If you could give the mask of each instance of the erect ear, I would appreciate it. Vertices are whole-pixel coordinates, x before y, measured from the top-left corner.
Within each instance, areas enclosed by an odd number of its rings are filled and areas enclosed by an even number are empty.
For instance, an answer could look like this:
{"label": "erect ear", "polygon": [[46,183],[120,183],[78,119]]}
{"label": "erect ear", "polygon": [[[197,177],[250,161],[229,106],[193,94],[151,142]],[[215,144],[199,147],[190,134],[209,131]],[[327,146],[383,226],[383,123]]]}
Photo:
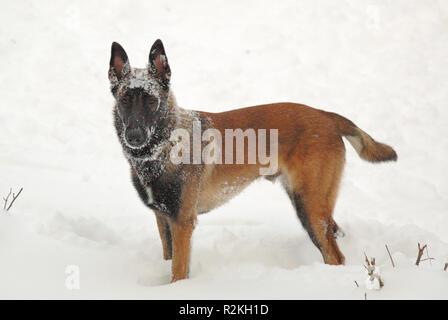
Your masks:
{"label": "erect ear", "polygon": [[130,71],[129,63],[127,55],[125,51],[119,43],[113,41],[111,49],[111,53],[109,73],[109,78],[112,83],[120,80],[127,75]]}
{"label": "erect ear", "polygon": [[162,41],[159,39],[154,42],[151,48],[149,55],[149,61],[148,68],[150,73],[158,80],[160,84],[166,88],[168,88],[171,75],[171,71],[168,62],[167,56],[166,56]]}

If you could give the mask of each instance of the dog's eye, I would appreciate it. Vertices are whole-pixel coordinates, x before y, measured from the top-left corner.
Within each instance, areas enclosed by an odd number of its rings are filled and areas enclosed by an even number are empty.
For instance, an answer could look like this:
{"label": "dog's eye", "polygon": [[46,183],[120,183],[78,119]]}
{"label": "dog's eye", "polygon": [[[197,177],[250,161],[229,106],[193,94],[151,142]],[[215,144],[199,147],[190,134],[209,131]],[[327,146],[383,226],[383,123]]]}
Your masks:
{"label": "dog's eye", "polygon": [[132,101],[132,97],[131,97],[128,95],[124,95],[121,99],[119,105],[120,103],[120,106],[124,107],[128,107],[130,105],[130,101]]}
{"label": "dog's eye", "polygon": [[158,102],[158,99],[156,97],[152,96],[147,96],[146,99],[146,104],[152,108],[156,106],[157,106]]}

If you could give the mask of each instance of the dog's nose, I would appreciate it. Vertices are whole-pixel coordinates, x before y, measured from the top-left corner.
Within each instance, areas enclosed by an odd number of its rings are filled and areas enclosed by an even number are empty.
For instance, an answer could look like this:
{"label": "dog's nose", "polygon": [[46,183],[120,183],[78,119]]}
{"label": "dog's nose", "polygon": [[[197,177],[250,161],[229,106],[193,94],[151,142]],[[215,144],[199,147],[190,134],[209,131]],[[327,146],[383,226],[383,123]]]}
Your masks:
{"label": "dog's nose", "polygon": [[125,137],[127,142],[132,146],[135,147],[141,146],[145,141],[144,130],[140,127],[136,127],[138,128],[130,128],[126,129]]}

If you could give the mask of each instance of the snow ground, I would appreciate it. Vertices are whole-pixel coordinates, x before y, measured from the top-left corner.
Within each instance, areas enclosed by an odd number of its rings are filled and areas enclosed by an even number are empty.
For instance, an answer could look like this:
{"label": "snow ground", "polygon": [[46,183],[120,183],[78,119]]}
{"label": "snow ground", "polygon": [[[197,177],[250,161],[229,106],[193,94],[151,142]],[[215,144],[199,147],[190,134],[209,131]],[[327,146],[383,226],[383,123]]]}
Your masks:
{"label": "snow ground", "polygon": [[[366,292],[368,299],[448,299],[448,272],[441,271],[448,260],[448,183],[445,158],[448,153],[448,89],[448,2],[440,0],[350,1],[156,1],[81,1],[5,1],[0,12],[0,55],[3,63],[0,74],[0,194],[22,186],[25,190],[9,212],[0,214],[0,298],[114,298],[163,299],[191,298],[206,299],[364,299],[366,276],[363,269],[363,252],[375,257],[382,270],[384,289]],[[109,91],[107,73],[111,41],[118,41],[124,46],[134,67],[144,66],[153,40],[163,39],[173,74],[171,84],[181,107],[212,111],[278,101],[294,101],[337,112],[350,118],[373,137],[394,146],[399,155],[398,163],[374,165],[361,161],[351,147],[347,148],[347,164],[334,217],[348,235],[338,241],[347,261],[346,266],[327,266],[301,227],[285,194],[279,186],[265,181],[257,182],[228,204],[200,218],[194,237],[190,279],[169,285],[170,262],[163,261],[154,216],[140,202],[130,183],[128,168],[113,130],[111,110],[113,99]],[[80,290],[68,290],[65,285],[67,264],[80,266]],[[436,259],[416,267],[417,243],[428,244],[430,256]],[[392,269],[384,244],[390,248],[397,267]]]}

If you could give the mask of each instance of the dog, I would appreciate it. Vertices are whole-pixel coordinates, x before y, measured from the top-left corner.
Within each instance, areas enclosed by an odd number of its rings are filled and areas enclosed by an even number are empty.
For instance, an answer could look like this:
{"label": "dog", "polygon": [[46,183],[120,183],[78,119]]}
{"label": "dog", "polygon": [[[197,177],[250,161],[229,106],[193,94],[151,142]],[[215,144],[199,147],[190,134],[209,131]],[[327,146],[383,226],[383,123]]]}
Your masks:
{"label": "dog", "polygon": [[[115,128],[125,156],[129,163],[132,182],[143,203],[154,211],[163,249],[163,259],[172,259],[172,282],[188,278],[191,243],[191,237],[199,214],[207,212],[225,203],[258,178],[280,181],[291,201],[301,223],[312,241],[321,253],[326,264],[337,265],[344,264],[344,256],[338,248],[335,236],[341,231],[332,216],[345,161],[345,147],[342,137],[346,138],[362,159],[370,162],[397,161],[397,154],[390,146],[376,141],[347,118],[337,114],[294,103],[278,103],[242,108],[220,113],[212,113],[187,110],[178,106],[170,86],[171,71],[163,44],[157,39],[150,49],[147,68],[131,68],[125,49],[115,41],[112,45],[108,76],[111,90],[115,100],[113,115]],[[172,154],[177,145],[172,136],[174,131],[181,129],[187,133],[194,133],[196,126],[200,131],[211,130],[224,136],[229,129],[247,132],[251,130],[277,130],[277,140],[271,138],[266,146],[275,147],[278,154],[273,172],[261,174],[261,169],[266,167],[266,162],[259,159],[242,163],[231,156],[227,159],[228,151],[239,152],[247,160],[255,152],[243,145],[225,145],[226,161],[222,162],[223,152],[216,152],[215,162],[190,161],[192,155],[185,151],[185,162],[173,161]],[[182,138],[183,143],[194,142],[195,137]],[[199,148],[205,146],[205,141],[199,141]],[[215,147],[219,143],[215,136]]]}

